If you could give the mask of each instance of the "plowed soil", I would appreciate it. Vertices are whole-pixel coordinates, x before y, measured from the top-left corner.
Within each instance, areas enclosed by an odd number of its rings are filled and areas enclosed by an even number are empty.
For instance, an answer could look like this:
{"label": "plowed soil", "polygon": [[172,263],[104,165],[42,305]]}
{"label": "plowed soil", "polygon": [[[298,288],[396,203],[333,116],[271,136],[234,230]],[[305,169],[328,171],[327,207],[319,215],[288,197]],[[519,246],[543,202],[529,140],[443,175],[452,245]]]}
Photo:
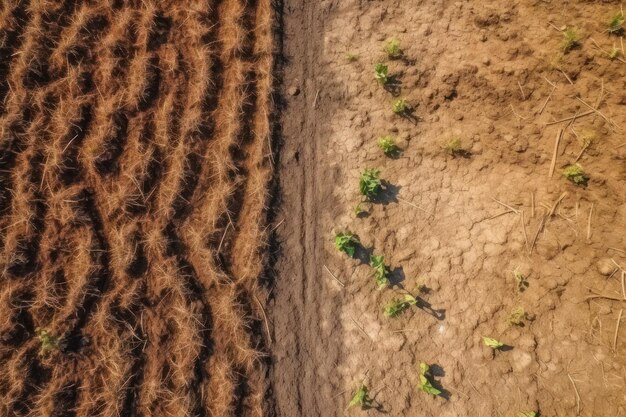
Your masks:
{"label": "plowed soil", "polygon": [[83,1],[12,0],[0,2],[0,294],[0,416],[267,416],[264,305],[266,297],[263,287],[269,265],[267,253],[270,189],[273,161],[271,126],[275,14],[269,0],[189,1]]}
{"label": "plowed soil", "polygon": [[[501,1],[497,0],[333,1],[285,1],[286,84],[288,102],[283,124],[285,143],[281,159],[281,184],[285,198],[280,233],[282,248],[272,316],[275,331],[272,375],[278,415],[322,417],[351,415],[517,417],[524,411],[547,417],[596,416],[626,416],[626,333],[623,286],[626,263],[626,68],[621,37],[607,33],[609,18],[620,13],[620,1]],[[362,205],[367,212],[358,217],[352,211],[359,201],[359,174],[366,168],[378,168],[387,187],[375,202]],[[382,314],[384,305],[421,284],[426,287],[415,305],[395,320]],[[334,249],[334,233],[344,231],[356,232],[364,248],[354,260]],[[366,255],[383,255],[392,272],[392,286],[378,290]],[[431,365],[433,384],[444,392],[436,398],[419,390],[419,362]],[[374,402],[369,410],[346,407],[360,382],[367,384]],[[561,173],[573,162],[579,162],[589,177],[587,187],[573,185]],[[376,144],[378,136],[392,135],[402,152],[395,158],[386,158]],[[562,47],[565,26],[578,28],[580,44],[564,54]],[[389,65],[390,88],[384,88],[374,80],[374,65],[380,62]],[[382,50],[391,37],[399,39],[403,57],[392,61]],[[414,110],[406,118],[391,111],[394,99],[404,98]],[[452,155],[441,148],[453,138],[460,139],[463,152]],[[517,306],[526,310],[521,325],[513,325],[506,319]],[[483,335],[509,345],[497,352],[482,344]],[[590,130],[596,138],[585,148],[584,138]],[[528,283],[519,292],[515,272]],[[615,45],[620,60],[608,56]]]}

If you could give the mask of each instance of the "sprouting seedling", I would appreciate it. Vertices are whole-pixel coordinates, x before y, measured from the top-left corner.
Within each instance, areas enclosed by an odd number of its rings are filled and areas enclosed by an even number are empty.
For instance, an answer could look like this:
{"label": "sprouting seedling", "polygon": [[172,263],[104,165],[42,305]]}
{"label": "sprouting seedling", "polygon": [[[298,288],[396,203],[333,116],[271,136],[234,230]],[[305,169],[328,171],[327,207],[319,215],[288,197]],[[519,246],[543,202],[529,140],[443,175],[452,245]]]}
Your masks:
{"label": "sprouting seedling", "polygon": [[377,142],[378,146],[383,152],[386,156],[393,156],[398,152],[398,148],[394,140],[391,136],[384,136],[379,138]]}
{"label": "sprouting seedling", "polygon": [[417,304],[417,299],[409,294],[405,294],[404,298],[403,300],[394,298],[384,307],[384,312],[385,316],[392,318],[398,317],[401,314],[411,306]]}
{"label": "sprouting seedling", "polygon": [[430,372],[430,368],[427,364],[422,362],[420,365],[420,373],[419,377],[420,381],[420,389],[428,394],[435,395],[440,395],[441,391],[433,386],[430,380],[432,376]]}
{"label": "sprouting seedling", "polygon": [[463,152],[462,143],[460,138],[456,137],[452,138],[442,146],[443,149],[450,154],[454,156],[461,154]]}
{"label": "sprouting seedling", "polygon": [[618,58],[622,55],[622,51],[614,45],[613,46],[611,50],[608,54],[610,59],[613,60],[617,59]]}
{"label": "sprouting seedling", "polygon": [[335,246],[338,250],[347,254],[353,258],[357,247],[360,243],[358,236],[349,232],[338,232],[335,237]]}
{"label": "sprouting seedling", "polygon": [[50,352],[59,348],[58,338],[52,335],[47,329],[37,328],[36,331],[38,339],[41,343],[40,354],[44,355]]}
{"label": "sprouting seedling", "polygon": [[526,316],[526,315],[525,311],[523,307],[517,307],[513,309],[512,309],[507,318],[507,322],[512,325],[515,325],[519,326],[523,324],[523,321]]}
{"label": "sprouting seedling", "polygon": [[538,413],[534,411],[523,411],[525,412],[520,412],[518,415],[518,417],[538,417]]}
{"label": "sprouting seedling", "polygon": [[523,274],[522,272],[517,269],[516,268],[513,272],[516,284],[516,288],[519,293],[524,292],[529,286],[529,284],[526,278]]}
{"label": "sprouting seedling", "polygon": [[378,63],[375,65],[374,72],[374,76],[377,81],[381,84],[383,85],[387,84],[389,80],[388,77],[388,66],[382,63]]}
{"label": "sprouting seedling", "polygon": [[350,62],[354,62],[358,60],[358,55],[351,52],[347,52],[345,56],[347,61]]}
{"label": "sprouting seedling", "polygon": [[583,147],[588,147],[596,140],[598,135],[596,131],[593,129],[583,129],[578,137]]}
{"label": "sprouting seedling", "polygon": [[623,12],[620,12],[612,17],[609,22],[607,31],[611,34],[618,34],[622,32],[623,30],[623,25],[626,21],[626,17]]}
{"label": "sprouting seedling", "polygon": [[360,202],[354,207],[353,211],[355,215],[357,217],[366,212],[366,209],[363,208],[363,204]]}
{"label": "sprouting seedling", "polygon": [[392,105],[392,110],[395,114],[400,115],[405,115],[407,112],[409,108],[407,103],[406,100],[402,99],[397,99],[399,100],[394,101]]}
{"label": "sprouting seedling", "polygon": [[385,264],[384,255],[370,255],[370,265],[374,271],[374,277],[378,286],[382,288],[389,285],[389,281],[388,276],[389,272],[389,267]]}
{"label": "sprouting seedling", "polygon": [[362,173],[360,177],[359,185],[359,189],[362,195],[369,199],[374,197],[381,191],[382,187],[381,181],[379,177],[380,171],[376,169],[365,169]]}
{"label": "sprouting seedling", "polygon": [[393,38],[389,39],[385,45],[384,50],[387,54],[390,59],[397,59],[401,57],[402,55],[402,51],[400,47],[400,42],[397,38],[393,37]]}
{"label": "sprouting seedling", "polygon": [[483,336],[482,338],[484,345],[491,348],[495,350],[497,350],[503,347],[504,345],[503,343],[495,339]]}
{"label": "sprouting seedling", "polygon": [[348,408],[356,406],[360,407],[361,409],[365,409],[371,407],[372,403],[372,399],[369,398],[368,393],[368,389],[365,384],[361,383],[356,391],[348,405]]}
{"label": "sprouting seedling", "polygon": [[563,32],[562,50],[566,53],[580,45],[581,36],[576,28],[572,27],[567,27]]}
{"label": "sprouting seedling", "polygon": [[566,179],[575,184],[581,186],[585,186],[589,179],[588,175],[585,172],[580,164],[574,164],[566,167],[563,173]]}

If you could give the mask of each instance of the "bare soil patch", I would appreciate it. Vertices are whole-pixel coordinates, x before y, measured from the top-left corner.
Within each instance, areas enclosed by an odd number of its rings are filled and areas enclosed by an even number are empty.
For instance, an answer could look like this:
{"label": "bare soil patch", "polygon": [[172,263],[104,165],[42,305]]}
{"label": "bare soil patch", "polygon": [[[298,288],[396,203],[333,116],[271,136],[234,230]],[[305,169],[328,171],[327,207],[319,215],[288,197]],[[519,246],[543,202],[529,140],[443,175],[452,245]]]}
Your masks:
{"label": "bare soil patch", "polygon": [[[281,164],[284,222],[279,229],[283,252],[271,314],[274,327],[272,382],[279,416],[322,416],[361,415],[514,416],[530,410],[544,416],[617,416],[625,414],[626,336],[623,320],[623,280],[626,263],[626,107],[626,63],[607,54],[615,46],[623,60],[622,37],[607,32],[608,20],[620,12],[620,2],[478,1],[349,1],[285,2],[286,86],[301,93],[289,97],[283,123],[285,142]],[[366,167],[379,169],[387,187],[375,202],[363,205],[368,212],[358,217],[352,211],[359,201],[359,176]],[[334,248],[335,232],[357,233],[364,249],[354,260]],[[395,319],[384,316],[384,306],[406,290],[419,297],[417,303]],[[385,255],[393,285],[377,290],[368,254]],[[364,411],[346,407],[361,381],[369,387],[374,407]],[[431,366],[431,381],[443,394],[435,397],[418,390],[420,361]],[[385,157],[375,141],[383,135],[393,136],[401,151],[396,158]],[[589,180],[578,186],[563,176],[566,167],[579,162]],[[391,60],[382,48],[391,37],[399,39],[403,57]],[[374,65],[386,63],[391,81],[384,89],[374,78]],[[401,97],[413,108],[407,118],[393,114],[392,103]],[[495,351],[483,344],[482,336],[498,339],[509,347]],[[565,31],[574,27],[580,36],[564,50]],[[441,148],[458,138],[461,147],[454,153]],[[523,307],[520,326],[512,323],[511,314]],[[417,295],[418,284],[427,288]]]}
{"label": "bare soil patch", "polygon": [[269,185],[273,169],[271,133],[275,12],[269,0],[197,1],[79,1],[15,0],[0,3],[0,328],[0,416],[268,416],[266,372],[264,306],[267,294],[262,285],[269,263],[267,254]]}

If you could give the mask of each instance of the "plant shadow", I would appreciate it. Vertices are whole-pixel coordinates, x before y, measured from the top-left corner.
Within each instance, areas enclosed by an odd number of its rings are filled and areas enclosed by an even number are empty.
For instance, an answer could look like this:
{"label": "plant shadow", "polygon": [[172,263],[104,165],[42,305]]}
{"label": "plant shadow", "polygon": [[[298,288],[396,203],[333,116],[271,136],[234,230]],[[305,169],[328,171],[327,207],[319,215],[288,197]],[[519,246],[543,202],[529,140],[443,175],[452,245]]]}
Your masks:
{"label": "plant shadow", "polygon": [[440,381],[434,378],[441,378],[445,377],[446,373],[442,366],[438,364],[431,364],[429,367],[429,371],[431,375],[430,381],[433,387],[437,389],[442,393],[438,395],[447,401],[450,401],[451,393],[445,389]]}
{"label": "plant shadow", "polygon": [[397,197],[401,188],[401,187],[390,183],[385,180],[381,181],[382,186],[382,190],[375,196],[370,199],[370,202],[378,204],[387,205],[390,203],[398,203]]}
{"label": "plant shadow", "polygon": [[403,270],[403,267],[396,267],[388,273],[389,285],[392,286],[397,286],[401,288],[403,288],[402,283],[405,279],[405,274]]}
{"label": "plant shadow", "polygon": [[410,122],[415,125],[417,125],[420,120],[418,116],[414,113],[416,112],[415,108],[411,106],[406,109],[401,113],[397,113],[398,116],[409,121]]}
{"label": "plant shadow", "polygon": [[397,76],[393,75],[389,76],[388,75],[387,82],[383,85],[384,89],[388,92],[394,97],[398,97],[401,93],[402,86],[402,82]]}
{"label": "plant shadow", "polygon": [[472,155],[471,151],[464,149],[457,149],[459,150],[454,150],[450,152],[450,154],[453,158],[457,158],[458,157],[466,159],[470,159]]}
{"label": "plant shadow", "polygon": [[357,260],[362,264],[369,265],[370,259],[373,253],[374,248],[372,247],[366,247],[360,243],[356,246],[354,257],[353,258]]}

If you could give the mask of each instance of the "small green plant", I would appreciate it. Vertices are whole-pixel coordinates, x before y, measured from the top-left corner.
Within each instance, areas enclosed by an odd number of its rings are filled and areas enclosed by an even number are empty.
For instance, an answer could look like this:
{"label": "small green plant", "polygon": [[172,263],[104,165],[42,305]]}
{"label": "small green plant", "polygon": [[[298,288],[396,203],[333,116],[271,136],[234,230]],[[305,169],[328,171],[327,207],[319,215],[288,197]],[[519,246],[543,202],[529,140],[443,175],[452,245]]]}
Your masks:
{"label": "small green plant", "polygon": [[460,138],[455,137],[450,139],[447,143],[445,143],[442,147],[445,151],[454,156],[457,155],[461,154],[463,152],[462,143]]}
{"label": "small green plant", "polygon": [[394,298],[384,307],[384,312],[385,316],[392,318],[398,317],[401,314],[411,306],[417,304],[417,299],[409,294],[405,294],[404,298],[403,300]]}
{"label": "small green plant", "polygon": [[362,203],[358,203],[354,208],[353,211],[356,217],[360,216],[362,214],[367,212],[367,210],[363,208],[363,204]]}
{"label": "small green plant", "polygon": [[538,417],[538,413],[534,411],[523,411],[525,412],[520,412],[518,415],[518,417]]}
{"label": "small green plant", "polygon": [[408,111],[409,108],[407,103],[406,100],[402,99],[397,99],[392,105],[392,109],[395,114],[400,115],[405,115]]}
{"label": "small green plant", "polygon": [[402,51],[400,47],[400,41],[396,38],[394,37],[387,41],[385,45],[384,50],[387,54],[390,59],[397,59],[401,57],[402,55]]}
{"label": "small green plant", "polygon": [[47,329],[37,328],[36,330],[37,336],[41,344],[40,350],[40,354],[44,355],[59,348],[58,338],[52,335]]}
{"label": "small green plant", "polygon": [[379,287],[384,287],[389,285],[388,275],[390,271],[388,266],[385,264],[384,255],[370,255],[370,266],[373,267],[375,280]]}
{"label": "small green plant", "polygon": [[576,47],[580,45],[581,36],[576,28],[572,27],[567,27],[563,32],[562,50],[566,53],[570,51]]}
{"label": "small green plant", "polygon": [[580,164],[576,164],[566,167],[562,174],[571,182],[577,185],[583,186],[587,184],[589,178],[584,171]]}
{"label": "small green plant", "polygon": [[338,250],[347,254],[353,258],[357,247],[360,243],[358,236],[355,235],[349,232],[341,232],[336,234],[335,239],[335,246]]}
{"label": "small green plant", "polygon": [[360,407],[362,409],[366,409],[371,407],[372,403],[372,399],[369,398],[368,393],[368,389],[365,384],[361,383],[356,391],[348,405],[348,408],[356,406]]}
{"label": "small green plant", "polygon": [[365,169],[362,173],[360,177],[359,185],[359,189],[362,195],[369,199],[374,197],[381,191],[382,187],[381,181],[379,177],[380,171],[376,169]]}
{"label": "small green plant", "polygon": [[614,45],[608,55],[611,60],[614,60],[618,58],[622,55],[622,51]]}
{"label": "small green plant", "polygon": [[583,147],[587,147],[591,145],[597,138],[598,134],[596,130],[587,128],[582,130],[578,137]]}
{"label": "small green plant", "polygon": [[517,269],[516,268],[513,272],[516,284],[516,288],[519,293],[524,292],[529,286],[529,284],[526,278],[522,273],[522,272]]}
{"label": "small green plant", "polygon": [[385,85],[389,82],[388,75],[388,66],[382,63],[377,63],[375,66],[374,71],[375,69],[374,76],[375,78],[380,84]]}
{"label": "small green plant", "polygon": [[623,25],[626,21],[626,17],[622,11],[611,18],[609,22],[607,31],[611,34],[618,34],[622,32],[623,30]]}
{"label": "small green plant", "polygon": [[354,62],[358,60],[358,55],[356,54],[350,53],[352,52],[347,52],[345,56],[347,61],[350,62]]}
{"label": "small green plant", "polygon": [[523,321],[526,316],[526,315],[525,311],[523,307],[517,307],[513,309],[512,309],[507,318],[507,322],[511,325],[515,325],[519,326],[523,324]]}
{"label": "small green plant", "polygon": [[383,152],[385,155],[390,156],[397,154],[398,148],[394,140],[391,136],[384,136],[379,138],[377,142],[378,146]]}
{"label": "small green plant", "polygon": [[482,338],[484,345],[491,348],[495,350],[502,348],[504,344],[495,339],[483,336]]}
{"label": "small green plant", "polygon": [[441,391],[433,386],[430,380],[432,376],[430,372],[430,368],[427,364],[422,362],[420,365],[420,373],[419,377],[420,379],[420,389],[426,393],[437,396],[441,394]]}

